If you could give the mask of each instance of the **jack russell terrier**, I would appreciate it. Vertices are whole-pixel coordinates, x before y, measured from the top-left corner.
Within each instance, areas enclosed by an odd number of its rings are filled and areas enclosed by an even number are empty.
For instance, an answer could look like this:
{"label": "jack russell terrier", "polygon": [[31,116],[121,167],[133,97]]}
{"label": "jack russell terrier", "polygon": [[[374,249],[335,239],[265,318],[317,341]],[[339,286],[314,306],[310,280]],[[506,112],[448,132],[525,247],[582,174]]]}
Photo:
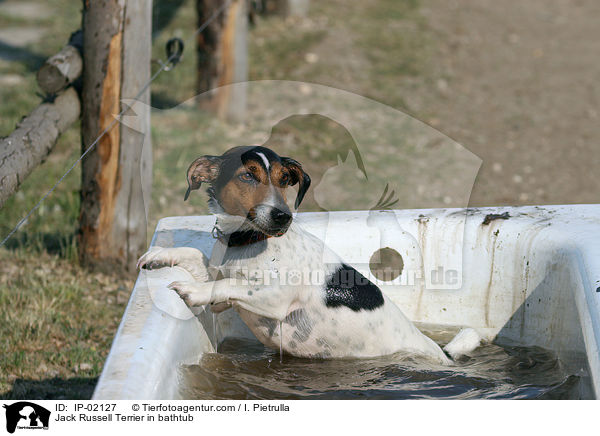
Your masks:
{"label": "jack russell terrier", "polygon": [[[208,190],[210,210],[217,218],[213,234],[217,240],[209,261],[198,249],[187,247],[169,248],[153,247],[138,260],[138,268],[153,268],[178,265],[188,270],[197,281],[173,282],[168,287],[176,291],[189,307],[208,305],[217,313],[233,307],[256,337],[267,347],[278,348],[293,356],[315,358],[366,358],[401,352],[424,355],[446,365],[452,361],[433,340],[421,333],[396,305],[385,296],[378,287],[324,246],[323,242],[294,223],[292,213],[286,203],[286,187],[298,185],[295,209],[299,206],[312,181],[300,163],[288,157],[281,157],[271,150],[260,146],[245,146],[232,148],[221,156],[202,156],[192,163],[187,172],[188,189],[185,198],[204,183],[211,184]],[[464,354],[479,345],[480,337],[473,329],[464,329],[444,348],[452,358]],[[305,271],[311,273],[309,282],[282,277],[284,273],[304,277]],[[323,263],[324,259],[337,259],[334,263]]]}

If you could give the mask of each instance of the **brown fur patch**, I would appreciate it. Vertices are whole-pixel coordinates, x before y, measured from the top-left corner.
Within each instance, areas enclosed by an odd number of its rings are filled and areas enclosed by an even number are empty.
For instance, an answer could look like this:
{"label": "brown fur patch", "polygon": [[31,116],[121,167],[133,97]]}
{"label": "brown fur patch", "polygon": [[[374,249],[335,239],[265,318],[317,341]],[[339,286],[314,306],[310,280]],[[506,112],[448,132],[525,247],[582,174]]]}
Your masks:
{"label": "brown fur patch", "polygon": [[[272,162],[270,174],[269,175],[259,161],[249,160],[236,171],[233,176],[219,191],[219,203],[228,214],[253,218],[253,209],[264,202],[271,192],[271,184],[275,187],[276,191],[282,198],[284,204],[286,201],[286,189],[288,185],[284,176],[287,175],[287,171],[282,165],[277,162]],[[255,182],[247,182],[240,180],[240,176],[248,172],[255,177]]]}

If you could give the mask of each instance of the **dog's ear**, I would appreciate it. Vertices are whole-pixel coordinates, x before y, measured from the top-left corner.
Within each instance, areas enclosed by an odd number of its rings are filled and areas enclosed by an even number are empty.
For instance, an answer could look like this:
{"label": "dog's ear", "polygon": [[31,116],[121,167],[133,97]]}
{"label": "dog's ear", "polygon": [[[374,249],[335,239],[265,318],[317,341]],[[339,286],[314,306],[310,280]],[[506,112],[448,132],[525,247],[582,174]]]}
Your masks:
{"label": "dog's ear", "polygon": [[311,181],[310,177],[303,169],[300,163],[295,160],[288,157],[282,157],[281,160],[283,166],[289,170],[290,174],[290,180],[289,185],[292,186],[299,183],[298,193],[295,202],[295,209],[299,209],[298,208],[310,186]]}
{"label": "dog's ear", "polygon": [[205,155],[193,161],[187,171],[188,188],[184,197],[184,201],[188,199],[190,192],[200,188],[202,182],[213,182],[218,177],[222,158],[217,156],[213,156]]}

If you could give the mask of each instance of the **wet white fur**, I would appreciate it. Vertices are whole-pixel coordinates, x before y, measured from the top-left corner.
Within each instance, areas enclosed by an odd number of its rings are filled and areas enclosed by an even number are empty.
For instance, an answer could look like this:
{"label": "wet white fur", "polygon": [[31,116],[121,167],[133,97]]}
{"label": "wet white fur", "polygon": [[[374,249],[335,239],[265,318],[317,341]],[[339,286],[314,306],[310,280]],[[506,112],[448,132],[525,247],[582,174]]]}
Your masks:
{"label": "wet white fur", "polygon": [[454,359],[467,354],[474,350],[481,344],[482,338],[473,328],[465,328],[460,330],[458,334],[444,347],[444,350]]}
{"label": "wet white fur", "polygon": [[[209,304],[217,311],[224,310],[232,306],[260,341],[267,346],[278,349],[280,344],[280,320],[284,352],[301,357],[346,358],[359,358],[381,356],[403,351],[427,356],[445,365],[451,361],[435,342],[420,332],[395,304],[384,295],[384,304],[373,310],[354,311],[344,306],[332,308],[325,305],[325,281],[341,265],[341,260],[318,239],[293,222],[284,236],[270,238],[262,242],[240,247],[227,247],[217,240],[208,265],[208,274],[214,278],[219,271],[225,278],[217,281],[175,282],[170,285],[190,307]],[[179,264],[176,248],[158,255],[140,258],[140,266],[149,263]],[[293,282],[283,285],[279,279],[291,271],[311,272],[312,282]],[[240,225],[239,219],[216,211],[221,229],[225,232]],[[201,252],[196,250],[197,267],[193,274],[199,278],[206,275],[197,272],[207,261]],[[185,247],[184,258],[184,265],[190,262],[190,249]],[[337,259],[337,263],[322,264],[323,259]],[[268,272],[272,278],[265,284],[263,271]],[[254,271],[260,271],[260,280],[252,277]]]}

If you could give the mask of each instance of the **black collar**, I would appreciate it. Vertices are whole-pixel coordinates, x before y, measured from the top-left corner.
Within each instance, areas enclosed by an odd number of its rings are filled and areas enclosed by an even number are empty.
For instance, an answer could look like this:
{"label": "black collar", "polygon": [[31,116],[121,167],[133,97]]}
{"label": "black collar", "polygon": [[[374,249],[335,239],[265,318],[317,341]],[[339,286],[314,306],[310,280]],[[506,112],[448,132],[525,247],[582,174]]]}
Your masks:
{"label": "black collar", "polygon": [[226,246],[231,247],[236,247],[248,245],[265,240],[272,236],[255,230],[239,231],[234,232],[230,234],[225,234],[221,231],[215,226],[213,230],[213,236]]}

